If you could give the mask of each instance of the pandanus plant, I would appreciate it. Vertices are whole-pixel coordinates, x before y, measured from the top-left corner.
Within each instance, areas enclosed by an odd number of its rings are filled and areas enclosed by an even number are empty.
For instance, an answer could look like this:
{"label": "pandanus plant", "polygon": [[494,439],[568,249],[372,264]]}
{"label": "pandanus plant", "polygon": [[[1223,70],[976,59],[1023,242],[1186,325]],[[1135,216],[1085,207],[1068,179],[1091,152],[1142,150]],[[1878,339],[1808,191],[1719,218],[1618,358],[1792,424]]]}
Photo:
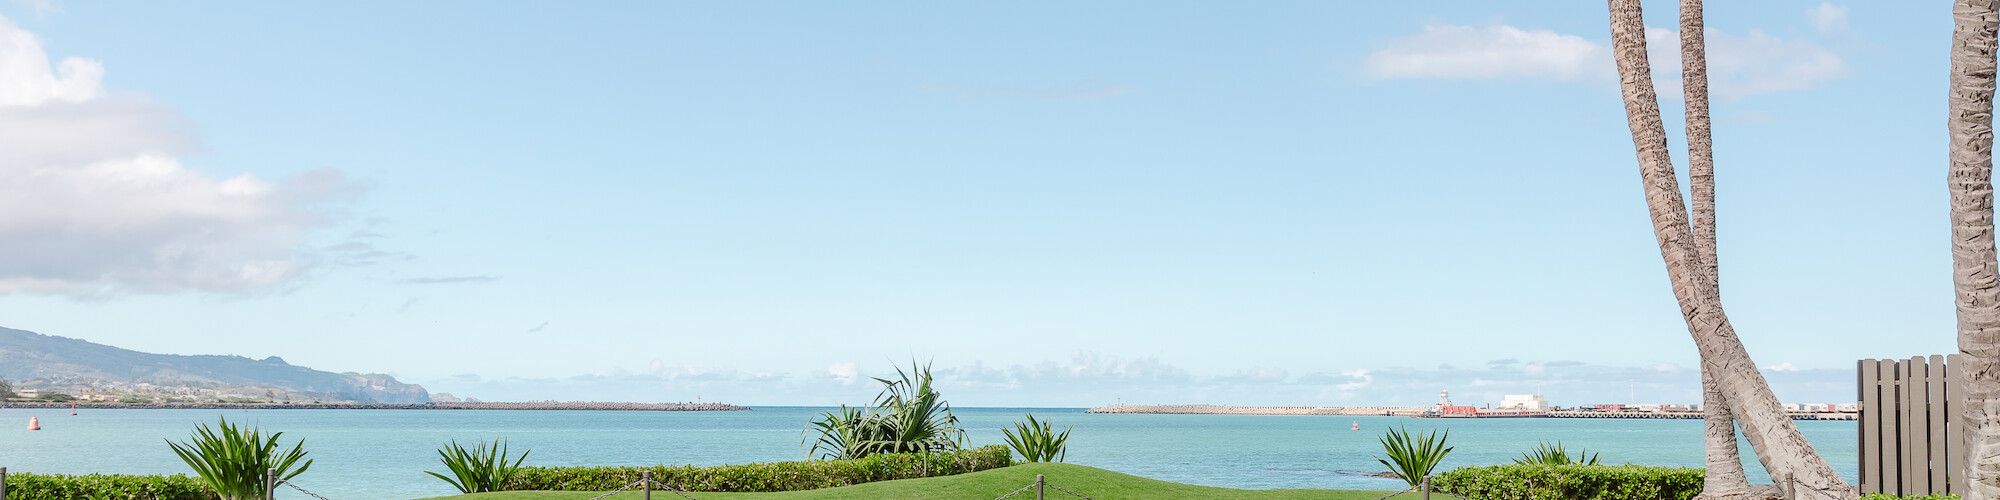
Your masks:
{"label": "pandanus plant", "polygon": [[964,438],[964,432],[949,405],[933,387],[929,366],[918,367],[914,363],[909,371],[898,368],[898,379],[874,378],[885,386],[870,406],[865,408],[845,407],[824,413],[812,422],[808,432],[817,431],[818,436],[808,453],[813,457],[831,459],[851,459],[879,453],[902,453],[959,450]]}
{"label": "pandanus plant", "polygon": [[306,471],[313,461],[309,459],[299,462],[306,454],[302,439],[287,451],[280,451],[278,441],[283,432],[272,433],[267,436],[259,429],[230,424],[226,419],[220,419],[216,430],[200,423],[192,437],[192,443],[167,441],[171,448],[194,471],[201,482],[213,490],[224,500],[255,500],[263,497],[267,471],[275,470],[276,481],[286,481]]}
{"label": "pandanus plant", "polygon": [[1006,443],[1028,462],[1059,462],[1066,458],[1066,441],[1074,426],[1059,433],[1054,432],[1052,422],[1044,420],[1039,421],[1031,414],[1027,414],[1025,422],[1014,422],[1014,429],[1002,429]]}
{"label": "pandanus plant", "polygon": [[1525,453],[1520,457],[1513,460],[1517,464],[1546,465],[1598,465],[1600,461],[1599,454],[1593,454],[1584,449],[1579,449],[1576,456],[1572,457],[1560,441],[1552,445],[1545,442],[1539,443],[1537,448]]}
{"label": "pandanus plant", "polygon": [[435,472],[424,472],[445,481],[463,493],[502,491],[509,480],[519,472],[522,463],[531,451],[525,451],[509,463],[509,454],[504,440],[495,442],[490,448],[484,441],[476,443],[474,448],[468,449],[460,445],[455,440],[438,450],[442,463],[451,471],[452,477]]}
{"label": "pandanus plant", "polygon": [[1390,429],[1381,439],[1388,459],[1377,457],[1378,461],[1389,468],[1407,482],[1412,489],[1418,488],[1423,478],[1429,476],[1444,458],[1454,448],[1445,446],[1449,431],[1441,435],[1434,431],[1413,435],[1406,428]]}

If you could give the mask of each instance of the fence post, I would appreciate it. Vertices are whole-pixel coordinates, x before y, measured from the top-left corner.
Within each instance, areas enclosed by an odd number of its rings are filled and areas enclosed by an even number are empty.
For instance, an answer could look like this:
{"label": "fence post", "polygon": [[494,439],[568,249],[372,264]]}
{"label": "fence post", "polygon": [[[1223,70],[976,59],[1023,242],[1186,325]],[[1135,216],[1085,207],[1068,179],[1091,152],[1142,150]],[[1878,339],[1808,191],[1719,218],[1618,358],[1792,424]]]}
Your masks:
{"label": "fence post", "polygon": [[1044,475],[1038,473],[1036,483],[1037,490],[1036,493],[1036,500],[1045,500],[1045,495],[1044,497],[1046,483],[1045,480]]}
{"label": "fence post", "polygon": [[1784,489],[1784,493],[1786,500],[1797,500],[1797,496],[1795,492],[1796,485],[1794,473],[1788,471],[1785,475],[1785,480],[1786,484]]}
{"label": "fence post", "polygon": [[264,484],[265,482],[264,494],[266,500],[275,500],[275,491],[277,470],[275,468],[267,469]]}
{"label": "fence post", "polygon": [[6,497],[7,471],[6,467],[0,467],[0,500],[5,500]]}
{"label": "fence post", "polygon": [[652,471],[642,471],[643,495],[644,500],[651,500],[652,480]]}
{"label": "fence post", "polygon": [[1430,500],[1431,494],[1431,489],[1430,485],[1431,477],[1429,474],[1422,477],[1420,483],[1420,487],[1424,500]]}

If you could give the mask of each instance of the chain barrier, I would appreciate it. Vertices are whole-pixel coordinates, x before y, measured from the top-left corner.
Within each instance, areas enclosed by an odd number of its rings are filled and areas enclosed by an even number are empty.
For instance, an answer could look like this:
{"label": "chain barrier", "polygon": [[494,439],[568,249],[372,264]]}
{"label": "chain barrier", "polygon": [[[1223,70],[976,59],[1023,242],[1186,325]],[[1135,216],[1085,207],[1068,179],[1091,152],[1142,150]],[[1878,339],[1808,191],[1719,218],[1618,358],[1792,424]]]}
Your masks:
{"label": "chain barrier", "polygon": [[1374,500],[1386,500],[1392,497],[1408,493],[1412,493],[1416,490],[1404,490],[1402,491],[1395,492],[1376,499]]}
{"label": "chain barrier", "polygon": [[286,480],[283,484],[292,488],[300,492],[320,500],[331,500],[326,497],[304,489]]}
{"label": "chain barrier", "polygon": [[652,480],[653,483],[664,490],[672,493],[688,500],[700,500],[679,489],[656,480]]}
{"label": "chain barrier", "polygon": [[1004,500],[1034,488],[1040,483],[1030,484],[1005,495],[996,498],[993,500]]}
{"label": "chain barrier", "polygon": [[625,491],[644,483],[644,481],[635,481],[625,485],[617,489],[600,495],[588,500],[601,500],[617,493]]}
{"label": "chain barrier", "polygon": [[1052,484],[1047,484],[1048,487],[1054,488],[1065,493],[1088,500],[1096,500],[1096,499],[1080,493]]}

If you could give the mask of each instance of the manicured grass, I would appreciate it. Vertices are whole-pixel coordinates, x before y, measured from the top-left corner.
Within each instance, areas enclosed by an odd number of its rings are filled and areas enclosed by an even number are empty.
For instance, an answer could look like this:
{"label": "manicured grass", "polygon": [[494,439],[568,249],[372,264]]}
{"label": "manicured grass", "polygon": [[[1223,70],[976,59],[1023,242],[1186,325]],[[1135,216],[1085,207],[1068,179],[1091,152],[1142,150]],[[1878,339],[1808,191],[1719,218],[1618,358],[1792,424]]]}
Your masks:
{"label": "manicured grass", "polygon": [[[1190,485],[1149,479],[1085,466],[1056,463],[1033,463],[952,476],[877,482],[845,487],[793,492],[747,493],[697,492],[689,494],[700,500],[857,500],[902,499],[990,500],[1033,483],[1037,474],[1045,475],[1049,484],[1063,487],[1099,500],[1174,499],[1204,500],[1227,499],[1262,500],[1373,500],[1391,492],[1386,491],[1318,490],[1243,490]],[[474,494],[439,498],[458,500],[586,500],[602,492],[517,491]],[[1045,498],[1069,500],[1076,498],[1050,487]],[[608,498],[618,500],[637,500],[641,494],[629,491]],[[654,499],[675,500],[680,498],[672,493],[655,491]],[[1398,496],[1396,500],[1418,500],[1422,495],[1412,493]],[[1012,497],[1019,500],[1032,500],[1035,492],[1029,491]],[[1434,500],[1459,500],[1446,495],[1433,494]]]}

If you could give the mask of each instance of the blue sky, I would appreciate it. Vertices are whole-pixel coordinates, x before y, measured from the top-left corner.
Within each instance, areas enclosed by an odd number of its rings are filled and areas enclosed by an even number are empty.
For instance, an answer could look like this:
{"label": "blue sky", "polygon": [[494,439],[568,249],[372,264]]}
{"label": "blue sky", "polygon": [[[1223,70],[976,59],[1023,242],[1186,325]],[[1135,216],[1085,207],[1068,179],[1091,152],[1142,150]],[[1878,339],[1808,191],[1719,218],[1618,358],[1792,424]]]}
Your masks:
{"label": "blue sky", "polygon": [[[1475,404],[1540,387],[1555,403],[1698,400],[1695,356],[1650,232],[1610,58],[1603,2],[1158,3],[470,3],[191,4],[0,2],[0,241],[0,325],[154,352],[270,356],[329,371],[385,372],[439,391],[492,399],[710,400],[756,404],[853,404],[874,394],[866,378],[918,358],[933,361],[959,405],[1086,406],[1117,402],[1259,404],[1427,404],[1444,388]],[[1724,301],[1744,341],[1786,401],[1851,401],[1854,359],[1953,352],[1943,121],[1950,7],[1886,2],[1763,2],[1709,5]],[[1662,94],[1675,95],[1675,4],[1649,2]],[[1662,103],[1678,131],[1679,99]]]}

